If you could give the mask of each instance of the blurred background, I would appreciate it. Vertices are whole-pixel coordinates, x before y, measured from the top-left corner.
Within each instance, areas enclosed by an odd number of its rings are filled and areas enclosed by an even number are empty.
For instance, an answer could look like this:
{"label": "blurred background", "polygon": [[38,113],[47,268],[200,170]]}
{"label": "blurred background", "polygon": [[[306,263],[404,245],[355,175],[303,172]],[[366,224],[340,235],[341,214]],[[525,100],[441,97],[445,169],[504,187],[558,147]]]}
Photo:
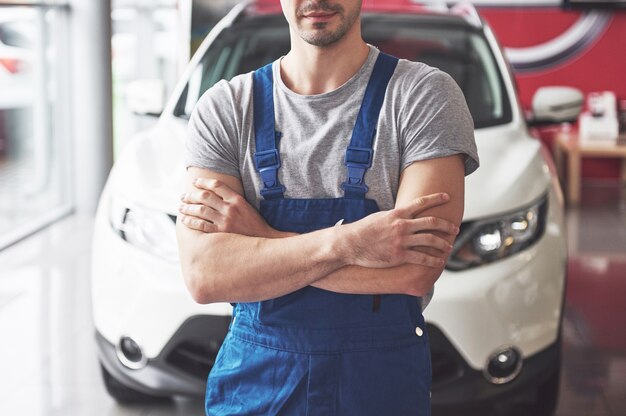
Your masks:
{"label": "blurred background", "polygon": [[[129,405],[118,404],[107,392],[100,373],[91,312],[91,247],[96,209],[109,172],[126,147],[153,129],[196,49],[211,30],[240,1],[234,0],[0,0],[0,392],[0,415],[40,415],[202,414],[202,398]],[[626,415],[626,44],[626,9],[621,1],[472,1],[505,50],[523,111],[532,119],[534,96],[542,86],[572,86],[583,94],[585,108],[580,118],[571,122],[528,122],[528,131],[557,159],[564,196],[569,256],[565,311],[562,377],[557,415]],[[609,147],[584,153],[559,139],[582,130],[591,138],[608,137]],[[599,118],[610,107],[616,122],[597,123]]]}

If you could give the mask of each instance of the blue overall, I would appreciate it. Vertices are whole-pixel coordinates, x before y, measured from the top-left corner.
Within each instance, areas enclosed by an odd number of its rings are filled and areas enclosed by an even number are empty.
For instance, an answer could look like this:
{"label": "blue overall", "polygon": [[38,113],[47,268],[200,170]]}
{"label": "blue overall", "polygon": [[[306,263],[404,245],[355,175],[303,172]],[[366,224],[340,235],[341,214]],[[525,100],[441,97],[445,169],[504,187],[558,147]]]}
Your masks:
{"label": "blue overall", "polygon": [[[206,415],[267,415],[430,416],[431,367],[428,340],[418,298],[402,295],[354,295],[334,293],[309,286],[275,299],[259,302],[235,304],[230,328],[208,379],[206,398]],[[387,86],[397,64],[397,59],[380,53],[369,81],[345,157],[347,180],[343,183],[344,197],[333,199],[284,199],[285,189],[278,180],[280,161],[277,143],[280,137],[274,126],[273,84],[271,64],[256,71],[254,75],[254,118],[256,143],[255,164],[263,182],[260,213],[273,228],[284,231],[304,233],[332,226],[343,219],[345,223],[356,221],[379,210],[376,201],[365,198],[368,188],[364,181],[365,173],[372,163],[375,129]]]}

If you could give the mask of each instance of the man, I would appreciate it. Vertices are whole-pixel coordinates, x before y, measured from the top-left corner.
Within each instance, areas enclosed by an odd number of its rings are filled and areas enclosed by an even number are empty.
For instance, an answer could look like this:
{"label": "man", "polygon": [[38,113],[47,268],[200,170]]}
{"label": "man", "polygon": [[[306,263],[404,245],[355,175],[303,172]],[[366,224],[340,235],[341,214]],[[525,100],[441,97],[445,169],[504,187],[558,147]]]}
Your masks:
{"label": "man", "polygon": [[181,206],[177,229],[181,265],[187,286],[196,302],[235,302],[232,324],[207,383],[206,412],[211,415],[242,414],[283,415],[430,415],[430,358],[420,299],[428,295],[442,271],[463,215],[464,176],[479,166],[473,139],[473,124],[460,90],[449,76],[431,67],[387,56],[362,41],[360,26],[361,0],[281,0],[282,8],[290,27],[291,49],[285,57],[259,70],[218,83],[203,96],[190,119],[188,145],[188,186]]}

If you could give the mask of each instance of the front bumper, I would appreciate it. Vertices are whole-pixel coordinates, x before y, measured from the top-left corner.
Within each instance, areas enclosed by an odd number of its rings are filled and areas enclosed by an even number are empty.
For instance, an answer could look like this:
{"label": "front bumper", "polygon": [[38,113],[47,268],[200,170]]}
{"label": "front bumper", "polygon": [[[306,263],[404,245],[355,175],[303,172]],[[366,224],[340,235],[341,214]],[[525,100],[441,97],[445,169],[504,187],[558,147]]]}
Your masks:
{"label": "front bumper", "polygon": [[480,370],[476,370],[470,367],[444,335],[436,326],[429,324],[428,328],[430,341],[433,372],[432,403],[433,407],[444,410],[448,409],[477,407],[499,403],[525,396],[535,388],[543,384],[555,371],[559,371],[560,343],[556,342],[537,353],[524,359],[522,370],[518,376],[510,382],[502,385],[495,385],[487,381]]}
{"label": "front bumper", "polygon": [[[148,360],[148,364],[142,369],[134,370],[125,367],[116,356],[116,347],[97,332],[96,336],[101,362],[105,367],[118,381],[138,391],[157,396],[183,395],[188,396],[201,396],[205,394],[206,379],[230,324],[230,317],[224,316],[198,315],[187,320],[170,340],[159,356]],[[496,403],[524,395],[533,388],[542,384],[558,369],[560,351],[557,342],[542,351],[525,359],[521,373],[512,382],[502,385],[493,385],[483,377],[482,372],[471,368],[441,331],[435,326],[429,323],[428,328],[430,341],[433,371],[432,404],[437,408],[469,407]]]}
{"label": "front bumper", "polygon": [[100,332],[96,331],[96,340],[101,363],[112,376],[121,383],[137,391],[156,396],[171,396],[175,395],[194,396],[203,396],[205,392],[206,379],[225,336],[231,320],[231,316],[221,316],[201,315],[189,318],[174,335],[157,357],[149,359],[145,367],[138,369],[131,369],[123,365],[117,356],[116,346],[105,338]]}

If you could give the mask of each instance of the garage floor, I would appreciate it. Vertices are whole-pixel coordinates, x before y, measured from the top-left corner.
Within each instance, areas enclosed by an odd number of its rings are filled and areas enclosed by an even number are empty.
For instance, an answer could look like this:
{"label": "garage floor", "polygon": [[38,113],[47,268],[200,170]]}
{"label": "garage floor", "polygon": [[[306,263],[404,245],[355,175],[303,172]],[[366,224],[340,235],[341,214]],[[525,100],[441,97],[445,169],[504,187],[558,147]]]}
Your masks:
{"label": "garage floor", "polygon": [[[0,253],[0,415],[89,415],[201,415],[203,406],[202,400],[182,400],[167,404],[133,407],[119,407],[107,394],[101,381],[94,342],[89,293],[89,253],[92,219],[73,215],[28,239]],[[569,277],[564,332],[564,360],[558,416],[620,416],[626,413],[626,189],[588,185],[582,190],[585,201],[581,208],[568,212],[568,227],[570,243]]]}

